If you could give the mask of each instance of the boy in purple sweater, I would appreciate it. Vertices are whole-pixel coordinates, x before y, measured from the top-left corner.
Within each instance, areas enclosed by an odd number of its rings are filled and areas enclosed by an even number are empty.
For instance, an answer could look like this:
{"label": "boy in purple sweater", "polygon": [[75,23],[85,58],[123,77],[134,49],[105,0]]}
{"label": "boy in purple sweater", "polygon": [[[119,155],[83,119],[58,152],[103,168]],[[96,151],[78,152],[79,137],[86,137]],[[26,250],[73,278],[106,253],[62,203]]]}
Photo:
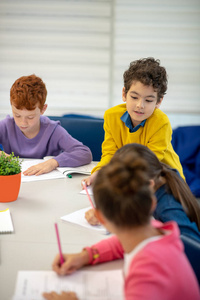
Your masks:
{"label": "boy in purple sweater", "polygon": [[90,163],[92,159],[92,155],[90,149],[74,138],[61,126],[59,121],[53,121],[43,115],[47,108],[47,104],[45,104],[47,93],[46,87],[41,78],[34,75],[24,76],[16,80],[12,86],[10,92],[10,101],[12,109],[13,117],[7,116],[4,120],[0,121],[0,141],[6,154],[10,154],[12,151],[17,156],[24,158],[31,158],[40,159],[46,156],[53,156],[53,158],[31,167],[24,172],[24,175],[39,175],[50,172],[58,167],[76,167]]}

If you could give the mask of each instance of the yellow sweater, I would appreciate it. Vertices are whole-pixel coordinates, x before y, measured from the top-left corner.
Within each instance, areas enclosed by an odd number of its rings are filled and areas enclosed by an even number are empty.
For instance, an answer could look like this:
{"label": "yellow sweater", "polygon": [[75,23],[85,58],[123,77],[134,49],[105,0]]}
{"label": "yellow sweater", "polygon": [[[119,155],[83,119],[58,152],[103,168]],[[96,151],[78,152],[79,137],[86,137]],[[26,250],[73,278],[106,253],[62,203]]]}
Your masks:
{"label": "yellow sweater", "polygon": [[183,174],[183,170],[178,156],[175,152],[173,148],[171,143],[172,135],[172,130],[170,122],[166,114],[164,114],[161,110],[156,108],[153,113],[146,121],[146,122],[143,128],[142,126],[135,132],[130,133],[124,122],[120,119],[122,115],[126,112],[126,104],[121,104],[106,110],[104,117],[104,126],[105,136],[104,141],[102,144],[102,156],[100,161],[97,165],[92,171],[92,173],[98,170],[104,165],[108,163],[118,149],[127,144],[132,143],[138,143],[146,146],[154,152],[157,156],[160,161],[178,170],[181,176],[185,179]]}

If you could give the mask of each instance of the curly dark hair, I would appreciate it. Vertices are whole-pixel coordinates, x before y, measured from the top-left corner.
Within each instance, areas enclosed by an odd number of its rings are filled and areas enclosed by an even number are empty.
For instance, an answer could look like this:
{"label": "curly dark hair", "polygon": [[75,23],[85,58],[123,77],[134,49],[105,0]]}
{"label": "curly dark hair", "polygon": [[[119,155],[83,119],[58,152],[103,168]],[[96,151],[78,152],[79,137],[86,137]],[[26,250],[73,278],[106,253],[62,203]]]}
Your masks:
{"label": "curly dark hair", "polygon": [[18,78],[13,84],[10,90],[10,101],[11,105],[13,105],[18,109],[22,109],[24,108],[28,110],[32,110],[36,108],[37,104],[41,111],[46,101],[47,92],[46,87],[42,79],[33,74],[34,75],[25,76]]}
{"label": "curly dark hair", "polygon": [[133,82],[134,81],[138,81],[145,85],[146,86],[151,86],[153,87],[156,92],[157,90],[158,96],[157,103],[159,103],[161,98],[166,94],[168,81],[167,80],[167,75],[166,71],[164,67],[160,66],[160,61],[155,59],[151,57],[147,58],[145,58],[134,61],[130,63],[129,69],[125,71],[123,77],[124,77],[124,81],[125,93],[127,94]]}

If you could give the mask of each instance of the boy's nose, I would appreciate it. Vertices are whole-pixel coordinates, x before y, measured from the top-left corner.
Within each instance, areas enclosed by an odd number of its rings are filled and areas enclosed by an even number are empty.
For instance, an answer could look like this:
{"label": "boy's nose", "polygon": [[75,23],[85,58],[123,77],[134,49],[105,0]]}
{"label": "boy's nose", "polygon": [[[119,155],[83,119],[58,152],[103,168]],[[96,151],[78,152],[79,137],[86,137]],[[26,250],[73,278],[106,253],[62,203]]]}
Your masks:
{"label": "boy's nose", "polygon": [[27,120],[24,118],[22,118],[20,124],[22,125],[26,125],[27,124]]}
{"label": "boy's nose", "polygon": [[144,108],[144,102],[141,98],[139,101],[138,99],[137,106],[139,108]]}

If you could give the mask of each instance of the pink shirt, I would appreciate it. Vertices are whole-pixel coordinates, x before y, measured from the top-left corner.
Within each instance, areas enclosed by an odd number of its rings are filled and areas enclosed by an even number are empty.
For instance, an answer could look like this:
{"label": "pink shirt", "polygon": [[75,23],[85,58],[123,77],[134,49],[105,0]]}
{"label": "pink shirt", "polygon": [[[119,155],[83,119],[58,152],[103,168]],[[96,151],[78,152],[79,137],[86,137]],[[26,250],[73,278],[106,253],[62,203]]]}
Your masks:
{"label": "pink shirt", "polygon": [[[126,266],[127,271],[125,275],[124,289],[125,299],[128,300],[186,300],[190,299],[195,300],[200,299],[200,294],[197,280],[188,260],[183,250],[183,245],[179,237],[179,230],[175,222],[169,222],[164,224],[157,222],[151,222],[155,227],[163,230],[167,230],[167,234],[157,239],[151,239],[140,245],[138,250],[134,254]],[[117,237],[113,235],[111,238],[103,240],[89,248],[85,248],[88,250],[90,257],[90,263],[92,264],[114,260],[124,257],[124,251]],[[99,254],[99,258],[93,260],[93,256],[92,249],[96,249]]]}

